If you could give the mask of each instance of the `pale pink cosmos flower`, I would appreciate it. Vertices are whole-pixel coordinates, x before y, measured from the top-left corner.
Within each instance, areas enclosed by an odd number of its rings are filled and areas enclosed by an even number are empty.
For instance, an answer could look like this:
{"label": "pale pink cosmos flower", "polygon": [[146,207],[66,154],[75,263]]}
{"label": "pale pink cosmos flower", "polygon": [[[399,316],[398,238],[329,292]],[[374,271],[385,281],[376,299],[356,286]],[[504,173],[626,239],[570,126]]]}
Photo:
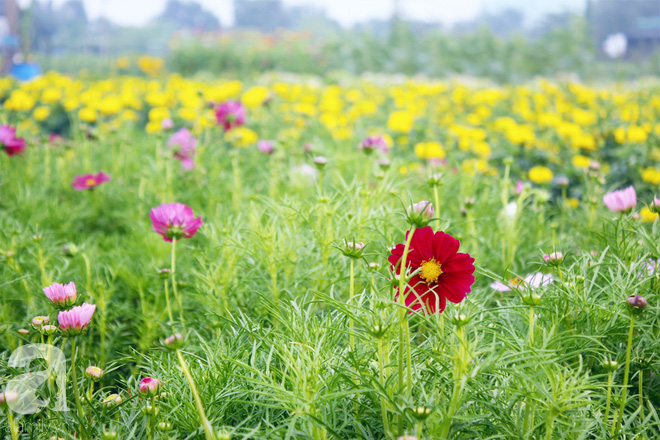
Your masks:
{"label": "pale pink cosmos flower", "polygon": [[145,377],[140,381],[139,388],[139,392],[144,395],[152,396],[158,393],[161,385],[161,382],[157,379],[150,377]]}
{"label": "pale pink cosmos flower", "polygon": [[168,147],[174,150],[174,157],[180,160],[183,169],[190,170],[194,169],[195,166],[194,159],[197,143],[197,139],[193,136],[187,128],[181,128],[168,139]]}
{"label": "pale pink cosmos flower", "polygon": [[98,186],[111,180],[111,177],[107,174],[103,172],[100,172],[96,174],[90,174],[80,175],[75,177],[72,183],[73,188],[79,191],[87,190],[92,189]]}
{"label": "pale pink cosmos flower", "polygon": [[490,287],[497,291],[502,292],[510,291],[513,289],[524,288],[535,289],[546,286],[554,281],[554,278],[552,274],[545,274],[541,272],[527,275],[524,279],[517,278],[511,279],[507,284],[497,281],[491,283]]}
{"label": "pale pink cosmos flower", "polygon": [[161,125],[162,129],[167,130],[173,129],[174,127],[174,121],[170,118],[166,118],[162,120]]}
{"label": "pale pink cosmos flower", "polygon": [[0,125],[0,146],[9,156],[13,156],[21,153],[25,150],[26,146],[26,142],[24,138],[18,138],[15,136],[16,132],[16,128],[12,127],[8,125]]}
{"label": "pale pink cosmos flower", "polygon": [[629,211],[636,206],[637,198],[635,190],[633,186],[630,186],[622,190],[614,191],[604,195],[603,200],[608,209],[615,212],[625,212]]}
{"label": "pale pink cosmos flower", "polygon": [[56,283],[42,289],[44,293],[55,307],[60,308],[65,308],[75,304],[77,297],[77,291],[74,281],[64,285]]}
{"label": "pale pink cosmos flower", "polygon": [[260,140],[257,145],[258,149],[263,153],[269,155],[273,153],[275,149],[275,144],[273,141],[265,140]]}
{"label": "pale pink cosmos flower", "polygon": [[371,153],[374,151],[379,150],[386,154],[390,150],[385,139],[381,136],[369,136],[362,141],[358,146],[358,149],[363,151],[366,153]]}
{"label": "pale pink cosmos flower", "polygon": [[82,333],[87,328],[96,309],[96,305],[91,305],[85,302],[80,306],[76,306],[67,311],[60,311],[58,315],[58,322],[63,333],[70,336],[76,335]]}
{"label": "pale pink cosmos flower", "polygon": [[154,231],[163,236],[164,240],[170,242],[174,239],[187,238],[192,238],[203,223],[200,217],[195,218],[192,209],[185,204],[177,203],[164,203],[159,206],[151,210],[150,215]]}
{"label": "pale pink cosmos flower", "polygon": [[240,101],[226,101],[216,106],[215,111],[217,121],[223,128],[226,131],[236,128],[245,124],[247,111]]}
{"label": "pale pink cosmos flower", "polygon": [[516,195],[519,195],[523,192],[524,188],[524,184],[522,181],[518,180],[516,183],[515,190]]}

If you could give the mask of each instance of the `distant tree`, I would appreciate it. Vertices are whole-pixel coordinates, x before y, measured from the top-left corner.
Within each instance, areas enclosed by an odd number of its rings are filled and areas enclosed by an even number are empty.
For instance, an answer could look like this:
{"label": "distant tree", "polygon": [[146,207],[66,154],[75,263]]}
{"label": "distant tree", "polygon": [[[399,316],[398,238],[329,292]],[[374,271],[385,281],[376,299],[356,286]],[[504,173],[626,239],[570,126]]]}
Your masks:
{"label": "distant tree", "polygon": [[186,29],[206,30],[204,31],[216,30],[220,28],[220,23],[217,17],[211,12],[205,9],[199,4],[192,1],[168,0],[164,10],[158,17],[153,20],[157,23],[171,23],[177,30]]}
{"label": "distant tree", "polygon": [[268,32],[272,32],[279,27],[285,27],[288,25],[286,12],[280,0],[234,0],[235,22],[236,27],[243,28],[253,28]]}

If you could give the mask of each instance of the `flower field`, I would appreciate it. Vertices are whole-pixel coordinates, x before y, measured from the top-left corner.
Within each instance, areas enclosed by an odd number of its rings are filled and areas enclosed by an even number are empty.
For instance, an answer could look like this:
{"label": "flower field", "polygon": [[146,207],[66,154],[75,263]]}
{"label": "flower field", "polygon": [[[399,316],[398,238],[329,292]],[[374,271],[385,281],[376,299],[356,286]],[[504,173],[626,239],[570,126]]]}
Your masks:
{"label": "flower field", "polygon": [[[579,83],[538,80],[522,85],[498,85],[467,78],[448,81],[369,75],[328,79],[272,73],[249,79],[198,79],[161,75],[156,65],[152,76],[72,77],[49,73],[27,84],[0,79],[0,437],[16,439],[414,439],[652,439],[660,437],[660,327],[658,297],[660,146],[660,84],[653,82],[588,86]],[[14,352],[31,344],[49,344],[41,361],[17,363]],[[45,370],[27,398],[26,386],[15,388],[17,375]],[[58,352],[67,363],[62,371],[48,368]],[[144,66],[159,63],[145,57]]]}

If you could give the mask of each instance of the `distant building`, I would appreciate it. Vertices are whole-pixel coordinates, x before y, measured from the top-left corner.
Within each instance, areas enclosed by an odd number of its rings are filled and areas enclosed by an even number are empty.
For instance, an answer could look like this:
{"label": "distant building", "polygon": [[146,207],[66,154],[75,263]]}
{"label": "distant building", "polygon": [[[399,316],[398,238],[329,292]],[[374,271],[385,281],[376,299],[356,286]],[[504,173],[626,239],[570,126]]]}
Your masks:
{"label": "distant building", "polygon": [[596,46],[602,50],[604,42],[611,36],[617,34],[623,34],[627,41],[626,58],[646,56],[660,49],[660,0],[590,0],[587,7],[587,17]]}

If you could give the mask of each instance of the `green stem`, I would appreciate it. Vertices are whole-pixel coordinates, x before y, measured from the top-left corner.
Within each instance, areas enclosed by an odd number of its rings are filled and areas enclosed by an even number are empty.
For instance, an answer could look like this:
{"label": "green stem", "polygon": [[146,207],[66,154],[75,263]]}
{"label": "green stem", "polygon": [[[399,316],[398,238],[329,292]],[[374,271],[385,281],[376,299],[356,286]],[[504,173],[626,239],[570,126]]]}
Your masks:
{"label": "green stem", "polygon": [[[355,289],[354,291],[354,259],[350,257],[350,279],[349,302],[352,307]],[[352,314],[349,319],[349,324],[350,328],[349,332],[350,344],[350,348],[353,352],[355,348],[354,321]]]}
{"label": "green stem", "polygon": [[535,322],[534,307],[530,305],[529,314],[529,339],[530,345],[533,345],[534,339],[534,330]]}
{"label": "green stem", "polygon": [[196,406],[207,440],[214,440],[214,436],[213,431],[205,413],[196,385],[183,356],[180,350],[176,350],[177,356],[184,375],[185,375],[194,398]]}
{"label": "green stem", "polygon": [[624,377],[623,386],[620,405],[619,409],[619,413],[615,420],[613,427],[613,433],[619,432],[618,431],[620,424],[623,420],[623,414],[625,409],[630,369],[632,345],[633,339],[635,317],[631,314],[631,320],[630,324],[627,344],[626,361],[624,373]]}
{"label": "green stem", "polygon": [[11,409],[7,408],[7,412],[8,422],[12,438],[12,440],[19,440],[18,431],[18,426],[15,421],[13,417]]}
{"label": "green stem", "polygon": [[608,421],[611,404],[611,395],[613,379],[613,373],[609,371],[608,375],[607,396],[606,403],[606,407],[604,419],[604,424],[607,424]]}
{"label": "green stem", "polygon": [[[379,377],[381,385],[385,390],[384,367],[384,358],[382,338],[378,338],[378,349],[379,371]],[[389,425],[387,413],[387,403],[385,397],[381,395],[381,412],[384,429],[385,437],[389,436]]]}
{"label": "green stem", "polygon": [[640,415],[641,419],[644,419],[644,411],[643,402],[644,404],[643,395],[643,370],[640,370],[639,373],[638,383],[639,405]]}
{"label": "green stem", "polygon": [[174,327],[174,321],[171,306],[169,294],[168,281],[166,280],[165,279],[164,284],[165,294],[167,311],[170,322],[170,326]]}
{"label": "green stem", "polygon": [[452,422],[454,416],[458,407],[463,386],[463,375],[466,362],[466,357],[464,333],[463,327],[461,326],[456,331],[459,344],[458,353],[455,359],[454,368],[454,380],[452,396],[450,400],[447,416],[444,422],[442,423],[440,433],[440,438],[445,439],[448,437]]}
{"label": "green stem", "polygon": [[185,328],[185,323],[183,314],[183,310],[182,299],[178,293],[176,279],[176,249],[177,239],[173,238],[172,244],[171,261],[171,271],[172,283],[173,291],[179,307],[179,312],[181,324]]}
{"label": "green stem", "polygon": [[546,431],[545,440],[551,440],[553,432],[554,422],[554,417],[552,416],[548,416],[546,424],[548,425],[546,429]]}
{"label": "green stem", "polygon": [[78,381],[77,377],[76,354],[76,339],[75,336],[72,340],[72,355],[71,353],[72,370],[73,390],[80,423],[81,438],[87,438],[86,433],[84,427],[82,426],[84,418],[84,411],[82,407]]}
{"label": "green stem", "polygon": [[[405,356],[407,351],[405,347],[409,342],[405,337],[406,333],[406,329],[408,322],[406,318],[407,311],[405,305],[406,268],[407,264],[407,257],[415,230],[414,225],[409,232],[406,241],[403,254],[400,261],[399,276],[399,301],[400,305],[399,310],[399,346],[398,355],[399,353],[398,378],[399,392],[403,392],[405,387],[404,372],[404,368]],[[404,427],[404,420],[402,412],[398,417],[399,427],[399,433],[403,435]]]}
{"label": "green stem", "polygon": [[433,187],[435,208],[435,212],[438,213],[440,212],[440,200],[439,196],[438,185],[434,183]]}

